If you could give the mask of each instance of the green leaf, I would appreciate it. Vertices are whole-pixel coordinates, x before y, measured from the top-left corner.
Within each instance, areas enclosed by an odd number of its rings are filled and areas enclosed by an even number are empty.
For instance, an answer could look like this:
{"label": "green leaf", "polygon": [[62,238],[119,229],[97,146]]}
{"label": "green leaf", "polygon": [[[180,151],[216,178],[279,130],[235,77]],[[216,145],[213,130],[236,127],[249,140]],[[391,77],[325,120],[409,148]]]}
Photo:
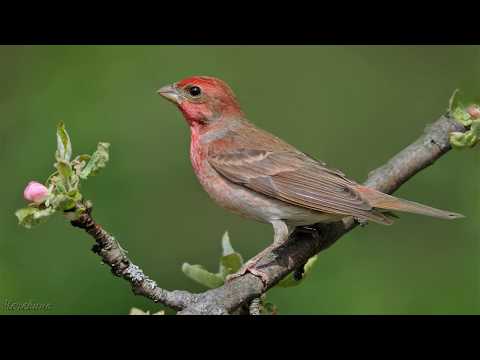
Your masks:
{"label": "green leaf", "polygon": [[86,154],[82,154],[77,156],[76,156],[74,160],[72,161],[77,162],[87,161],[90,160],[91,156],[92,155]]}
{"label": "green leaf", "polygon": [[476,134],[472,131],[469,131],[465,133],[465,142],[467,147],[472,147],[476,144],[477,140],[477,138]]}
{"label": "green leaf", "polygon": [[480,139],[480,119],[476,119],[478,120],[473,121],[471,127],[470,126],[470,131],[476,135],[478,139],[479,137]]}
{"label": "green leaf", "polygon": [[63,160],[69,163],[72,153],[72,147],[70,139],[63,122],[60,122],[57,127],[57,160]]}
{"label": "green leaf", "polygon": [[75,174],[79,175],[87,163],[91,158],[91,155],[83,154],[82,155],[78,155],[72,162],[72,166],[74,170]]}
{"label": "green leaf", "polygon": [[448,112],[451,113],[453,109],[457,107],[459,102],[459,97],[457,96],[460,91],[459,89],[455,89],[449,100]]}
{"label": "green leaf", "polygon": [[459,149],[465,148],[464,133],[460,132],[451,132],[449,136],[449,140],[452,147]]}
{"label": "green leaf", "polygon": [[472,122],[471,116],[470,115],[463,107],[459,106],[453,110],[452,116],[455,117],[453,118],[465,126],[470,126]]}
{"label": "green leaf", "polygon": [[15,214],[18,219],[20,225],[24,226],[27,228],[31,228],[31,224],[33,219],[33,215],[36,210],[37,212],[37,209],[33,207],[29,207],[27,208],[23,208],[16,211]]}
{"label": "green leaf", "polygon": [[220,268],[220,272],[219,274],[223,279],[228,275],[235,273],[240,269],[243,263],[243,259],[239,253],[231,253],[233,254],[226,255],[221,257],[220,264],[221,264]]}
{"label": "green leaf", "polygon": [[37,220],[41,220],[55,213],[55,209],[54,209],[50,207],[44,209],[36,211],[34,214],[34,219]]}
{"label": "green leaf", "polygon": [[303,281],[313,268],[313,267],[316,262],[318,258],[318,255],[315,255],[308,260],[304,267],[304,272],[301,280],[296,280],[293,275],[293,272],[288,275],[277,284],[277,286],[282,287],[291,287],[296,286],[303,282]]}
{"label": "green leaf", "polygon": [[79,174],[80,178],[87,179],[91,175],[96,175],[100,169],[105,167],[109,159],[109,154],[108,150],[110,145],[109,143],[99,142],[96,150],[93,154],[85,167],[83,168]]}
{"label": "green leaf", "polygon": [[73,174],[73,171],[71,166],[70,163],[63,160],[59,160],[55,165],[59,173],[62,177],[64,183],[67,188],[69,187],[68,184],[70,184],[70,179]]}
{"label": "green leaf", "polygon": [[[61,173],[57,170],[47,178],[47,184],[49,188],[51,193],[63,193],[67,192],[67,187],[66,180]],[[56,167],[57,163],[55,163]]]}
{"label": "green leaf", "polygon": [[226,230],[222,237],[222,253],[224,256],[235,252],[230,242],[228,230],[227,232]]}
{"label": "green leaf", "polygon": [[65,193],[68,191],[66,187],[66,185],[62,177],[60,176],[55,176],[51,178],[51,182],[54,186],[57,192],[61,193]]}
{"label": "green leaf", "polygon": [[27,228],[31,228],[39,223],[44,221],[51,215],[56,211],[53,208],[49,207],[45,209],[40,210],[39,208],[35,207],[30,207],[26,208],[23,208],[16,211],[15,214],[18,218],[19,224]]}
{"label": "green leaf", "polygon": [[228,231],[226,231],[222,237],[222,252],[223,256],[220,259],[220,267],[218,275],[225,279],[226,276],[235,273],[240,269],[243,264],[243,258],[239,253],[234,250],[230,242]]}
{"label": "green leaf", "polygon": [[478,129],[476,125],[474,129],[475,130],[470,130],[464,133],[460,132],[454,132],[450,133],[450,142],[453,147],[459,149],[463,149],[468,147],[472,147],[478,142],[479,138],[477,134]]}
{"label": "green leaf", "polygon": [[213,274],[205,269],[200,265],[191,265],[185,262],[182,266],[182,270],[186,276],[195,281],[209,288],[216,288],[223,285],[224,281],[222,277],[217,274]]}
{"label": "green leaf", "polygon": [[81,200],[81,194],[75,194],[71,197],[72,196],[67,195],[67,193],[58,193],[60,194],[56,194],[51,198],[49,198],[49,204],[56,210],[60,211],[64,211],[73,209],[76,205],[77,201]]}
{"label": "green leaf", "polygon": [[67,196],[71,198],[72,200],[76,202],[81,201],[82,197],[81,193],[77,190],[76,189],[69,191],[67,194]]}
{"label": "green leaf", "polygon": [[65,211],[70,210],[74,208],[76,204],[76,201],[73,199],[65,195],[61,195],[60,197],[60,201],[58,203],[58,210]]}

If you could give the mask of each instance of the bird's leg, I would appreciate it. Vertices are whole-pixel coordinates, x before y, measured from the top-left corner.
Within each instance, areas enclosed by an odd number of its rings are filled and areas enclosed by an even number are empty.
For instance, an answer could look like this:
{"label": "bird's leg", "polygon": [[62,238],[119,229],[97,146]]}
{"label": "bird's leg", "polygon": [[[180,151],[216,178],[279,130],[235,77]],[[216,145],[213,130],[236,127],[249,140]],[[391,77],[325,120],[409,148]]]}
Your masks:
{"label": "bird's leg", "polygon": [[272,252],[286,243],[289,239],[289,237],[294,228],[290,229],[289,228],[284,221],[279,220],[275,220],[271,222],[274,229],[274,242],[255,256],[246,262],[238,272],[234,274],[227,276],[226,281],[229,282],[235,278],[243,275],[247,272],[249,272],[256,276],[260,277],[264,285],[268,282],[269,279],[268,274],[257,268],[256,265],[266,254]]}

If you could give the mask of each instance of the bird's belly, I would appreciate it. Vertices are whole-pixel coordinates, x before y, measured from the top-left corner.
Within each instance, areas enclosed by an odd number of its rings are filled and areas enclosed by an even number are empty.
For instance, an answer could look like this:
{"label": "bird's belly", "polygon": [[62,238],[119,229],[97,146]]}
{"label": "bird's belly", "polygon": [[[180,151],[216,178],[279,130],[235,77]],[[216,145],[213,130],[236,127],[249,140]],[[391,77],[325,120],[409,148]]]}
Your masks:
{"label": "bird's belly", "polygon": [[258,193],[231,182],[226,179],[219,174],[204,160],[201,165],[195,171],[198,179],[202,186],[212,199],[220,206],[230,211],[242,216],[259,221],[269,223],[273,220],[284,220],[295,226],[307,225],[319,222],[328,222],[332,221],[332,215],[319,212],[296,206],[287,203]]}

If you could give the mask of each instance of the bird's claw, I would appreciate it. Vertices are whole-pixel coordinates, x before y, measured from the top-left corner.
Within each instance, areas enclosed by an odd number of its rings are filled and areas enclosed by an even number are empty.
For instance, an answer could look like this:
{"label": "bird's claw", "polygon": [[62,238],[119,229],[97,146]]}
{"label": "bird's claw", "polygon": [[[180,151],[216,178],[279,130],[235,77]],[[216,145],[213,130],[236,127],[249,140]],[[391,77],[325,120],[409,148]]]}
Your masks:
{"label": "bird's claw", "polygon": [[251,264],[247,266],[246,266],[238,271],[237,273],[231,274],[226,276],[225,282],[228,283],[237,278],[242,276],[248,272],[257,277],[261,280],[264,287],[266,287],[270,279],[267,273],[263,272],[263,271],[256,268],[255,264]]}
{"label": "bird's claw", "polygon": [[264,287],[266,287],[270,279],[267,273],[260,270],[256,268],[251,268],[253,269],[248,269],[248,272],[252,273],[253,275],[257,277],[261,280]]}

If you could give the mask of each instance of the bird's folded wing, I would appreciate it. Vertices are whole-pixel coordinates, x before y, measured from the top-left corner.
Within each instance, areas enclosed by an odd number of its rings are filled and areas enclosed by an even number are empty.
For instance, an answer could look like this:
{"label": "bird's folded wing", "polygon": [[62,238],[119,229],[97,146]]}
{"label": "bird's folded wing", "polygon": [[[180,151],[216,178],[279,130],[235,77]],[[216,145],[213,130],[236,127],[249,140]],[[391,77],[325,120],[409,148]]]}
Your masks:
{"label": "bird's folded wing", "polygon": [[350,215],[360,218],[383,222],[383,216],[372,209],[372,207],[354,188],[357,184],[346,178],[341,172],[330,169],[303,154],[287,151],[274,152],[261,150],[243,149],[238,149],[234,151],[218,154],[209,154],[208,161],[214,169],[230,181],[244,186],[252,190],[288,203],[322,212]]}

